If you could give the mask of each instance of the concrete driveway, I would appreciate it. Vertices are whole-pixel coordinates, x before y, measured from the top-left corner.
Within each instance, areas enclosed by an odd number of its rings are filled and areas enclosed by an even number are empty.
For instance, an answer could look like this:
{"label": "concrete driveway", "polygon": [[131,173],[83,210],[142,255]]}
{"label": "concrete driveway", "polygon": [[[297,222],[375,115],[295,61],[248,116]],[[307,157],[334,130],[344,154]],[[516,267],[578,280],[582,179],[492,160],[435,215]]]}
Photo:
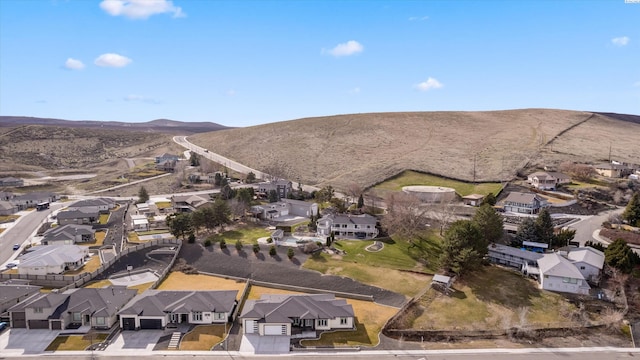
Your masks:
{"label": "concrete driveway", "polygon": [[108,352],[128,351],[135,350],[143,350],[152,351],[162,335],[164,334],[164,330],[142,330],[138,331],[122,331],[107,348],[105,351]]}
{"label": "concrete driveway", "polygon": [[11,329],[8,331],[4,331],[0,336],[0,354],[34,354],[43,352],[52,341],[56,338],[60,331],[42,330]]}

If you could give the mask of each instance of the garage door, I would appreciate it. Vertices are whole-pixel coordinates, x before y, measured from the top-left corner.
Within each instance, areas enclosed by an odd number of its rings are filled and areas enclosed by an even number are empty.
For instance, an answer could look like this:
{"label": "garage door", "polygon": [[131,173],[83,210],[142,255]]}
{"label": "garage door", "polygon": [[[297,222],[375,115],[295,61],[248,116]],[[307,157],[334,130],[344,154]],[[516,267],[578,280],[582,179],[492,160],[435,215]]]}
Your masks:
{"label": "garage door", "polygon": [[125,317],[122,319],[123,329],[124,330],[134,330],[136,329],[135,324],[135,318],[129,317]]}
{"label": "garage door", "polygon": [[162,329],[162,320],[160,319],[140,319],[140,328],[143,329]]}
{"label": "garage door", "polygon": [[24,312],[13,312],[11,313],[12,325],[10,325],[14,328],[26,328],[26,316]]}
{"label": "garage door", "polygon": [[62,330],[62,322],[60,321],[52,321],[51,324],[51,329],[54,330]]}
{"label": "garage door", "polygon": [[49,321],[47,320],[29,320],[29,329],[49,329]]}
{"label": "garage door", "polygon": [[287,334],[286,325],[265,325],[264,329],[265,335],[285,335]]}

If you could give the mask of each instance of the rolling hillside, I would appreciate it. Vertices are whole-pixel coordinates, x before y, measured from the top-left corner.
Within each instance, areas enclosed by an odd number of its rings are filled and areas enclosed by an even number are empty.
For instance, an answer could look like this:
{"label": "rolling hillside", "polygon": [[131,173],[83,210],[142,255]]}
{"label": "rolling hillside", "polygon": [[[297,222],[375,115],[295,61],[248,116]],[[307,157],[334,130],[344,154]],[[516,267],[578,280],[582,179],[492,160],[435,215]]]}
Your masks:
{"label": "rolling hillside", "polygon": [[189,137],[190,141],[254,168],[262,170],[276,163],[286,164],[292,180],[300,179],[303,183],[320,185],[329,184],[343,189],[352,183],[369,186],[409,169],[470,181],[486,181],[495,181],[512,177],[522,167],[567,161],[596,162],[608,159],[610,144],[613,159],[638,162],[640,155],[640,117],[634,115],[602,114],[587,112],[539,109],[518,110],[475,112],[424,112],[356,114],[302,119],[193,135]]}

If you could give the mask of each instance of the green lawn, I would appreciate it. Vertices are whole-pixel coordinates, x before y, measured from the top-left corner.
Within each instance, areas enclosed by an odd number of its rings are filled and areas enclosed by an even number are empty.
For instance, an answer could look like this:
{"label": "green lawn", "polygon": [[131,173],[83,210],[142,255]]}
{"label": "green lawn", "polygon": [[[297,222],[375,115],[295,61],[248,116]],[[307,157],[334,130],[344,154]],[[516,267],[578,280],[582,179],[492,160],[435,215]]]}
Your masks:
{"label": "green lawn", "polygon": [[417,185],[449,187],[455,189],[458,194],[462,196],[476,193],[485,195],[489,193],[497,194],[501,187],[501,183],[482,183],[474,184],[445,178],[434,175],[426,174],[413,171],[405,171],[395,177],[387,180],[375,186],[374,189],[378,190],[382,193],[392,191],[400,191],[405,186]]}
{"label": "green lawn", "polygon": [[226,231],[221,234],[213,235],[207,238],[216,243],[223,239],[225,240],[228,246],[233,246],[237,240],[240,240],[244,245],[249,244],[257,244],[257,239],[263,237],[268,237],[271,232],[263,227],[256,226],[252,224],[244,224],[235,229]]}
{"label": "green lawn", "polygon": [[562,295],[538,289],[536,283],[512,271],[493,266],[489,266],[466,276],[452,285],[455,292],[447,296],[431,288],[420,300],[420,307],[416,317],[407,321],[407,325],[415,329],[466,330],[501,329],[514,326],[556,326],[573,324],[571,315],[577,310],[575,306],[566,301]]}

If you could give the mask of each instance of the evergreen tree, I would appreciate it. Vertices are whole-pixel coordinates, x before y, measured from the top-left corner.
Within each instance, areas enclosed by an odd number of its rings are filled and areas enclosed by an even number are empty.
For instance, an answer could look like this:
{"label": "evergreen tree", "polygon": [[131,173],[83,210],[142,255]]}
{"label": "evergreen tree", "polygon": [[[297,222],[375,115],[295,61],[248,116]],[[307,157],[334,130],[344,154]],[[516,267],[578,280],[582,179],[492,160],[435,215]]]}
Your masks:
{"label": "evergreen tree", "polygon": [[618,269],[624,273],[630,273],[636,265],[640,264],[640,258],[633,251],[623,239],[617,239],[609,245],[604,251],[605,255],[605,262],[610,266]]}
{"label": "evergreen tree", "polygon": [[138,203],[144,203],[148,201],[149,199],[149,195],[145,187],[143,186],[141,186],[138,193]]}
{"label": "evergreen tree", "polygon": [[256,181],[256,176],[253,172],[249,172],[246,177],[245,180],[248,184],[250,184]]}
{"label": "evergreen tree", "polygon": [[572,229],[562,229],[555,235],[553,244],[551,245],[554,247],[559,247],[568,246],[570,242],[574,239],[576,232],[576,230]]}
{"label": "evergreen tree", "polygon": [[496,198],[494,194],[492,193],[490,193],[486,195],[483,202],[484,204],[488,204],[492,206],[494,206],[496,203]]}
{"label": "evergreen tree", "polygon": [[220,199],[216,199],[211,207],[212,211],[212,220],[215,225],[223,227],[224,225],[229,223],[230,219],[231,211],[226,201]]}
{"label": "evergreen tree", "polygon": [[277,191],[275,190],[270,190],[268,194],[268,201],[271,203],[278,202],[280,199]]}
{"label": "evergreen tree", "polygon": [[441,264],[444,269],[452,271],[460,276],[474,269],[480,264],[483,257],[487,252],[488,243],[484,239],[481,231],[475,222],[467,220],[458,220],[451,224],[445,233],[442,247],[443,251],[440,258]]}
{"label": "evergreen tree", "polygon": [[534,219],[530,217],[525,217],[522,221],[518,227],[515,237],[513,240],[511,245],[517,247],[521,247],[524,241],[533,242],[537,242],[538,240],[537,230]]}
{"label": "evergreen tree", "polygon": [[360,194],[357,202],[357,207],[358,209],[362,209],[364,206],[364,201],[363,194]]}
{"label": "evergreen tree", "polygon": [[187,213],[181,213],[177,214],[173,214],[166,217],[166,223],[170,230],[171,234],[178,238],[186,239],[186,237],[194,233],[192,221],[191,214]]}
{"label": "evergreen tree", "polygon": [[549,211],[546,209],[542,209],[539,213],[535,221],[536,232],[538,240],[538,242],[548,244],[549,246],[553,245],[555,237],[554,232],[554,227]]}
{"label": "evergreen tree", "polygon": [[501,240],[504,234],[503,219],[493,207],[489,204],[485,203],[474,213],[473,221],[477,224],[483,235],[485,242],[490,243],[497,242]]}
{"label": "evergreen tree", "polygon": [[632,196],[623,213],[622,218],[627,221],[629,225],[634,226],[640,226],[640,192],[636,191]]}
{"label": "evergreen tree", "polygon": [[221,186],[222,180],[223,178],[221,173],[217,172],[215,174],[214,181],[214,185],[217,186]]}
{"label": "evergreen tree", "polygon": [[190,165],[193,166],[198,166],[200,165],[200,161],[199,157],[194,151],[190,152]]}

